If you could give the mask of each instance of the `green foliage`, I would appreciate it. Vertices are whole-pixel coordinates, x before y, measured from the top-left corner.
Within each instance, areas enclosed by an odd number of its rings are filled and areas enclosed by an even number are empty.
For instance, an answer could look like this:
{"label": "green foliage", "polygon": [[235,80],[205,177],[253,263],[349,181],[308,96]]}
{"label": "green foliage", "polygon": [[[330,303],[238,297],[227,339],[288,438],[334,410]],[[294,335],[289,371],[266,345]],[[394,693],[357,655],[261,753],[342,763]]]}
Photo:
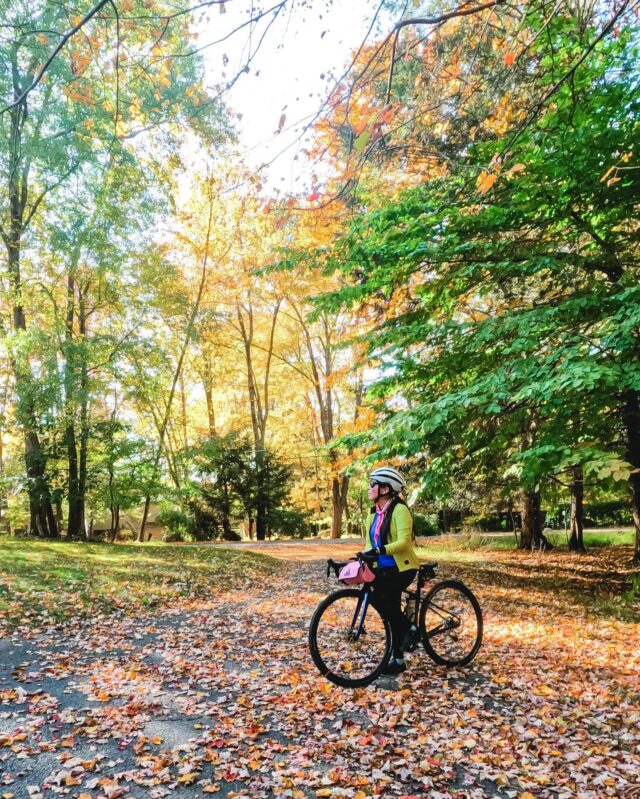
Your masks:
{"label": "green foliage", "polygon": [[271,533],[277,536],[302,539],[311,535],[313,531],[309,514],[293,508],[276,508],[268,515],[268,523]]}
{"label": "green foliage", "polygon": [[193,527],[193,517],[184,511],[179,509],[167,507],[161,510],[156,517],[156,521],[160,524],[168,528],[170,532],[163,537],[163,540],[168,543],[187,540],[190,540],[194,532]]}
{"label": "green foliage", "polygon": [[[423,467],[423,494],[447,499],[461,482],[496,487],[506,496],[522,487],[537,487],[548,476],[580,463],[588,476],[626,481],[630,472],[624,441],[624,396],[640,388],[640,265],[637,248],[640,183],[636,149],[640,133],[640,104],[637,42],[627,27],[613,40],[601,43],[585,62],[575,83],[562,85],[536,124],[529,127],[513,147],[510,133],[498,142],[481,142],[470,150],[464,170],[424,184],[380,209],[359,216],[326,257],[328,268],[345,272],[350,278],[340,291],[318,298],[318,308],[326,312],[364,302],[377,311],[380,323],[367,337],[370,355],[381,376],[369,393],[380,412],[380,425],[371,432],[346,438],[347,445],[367,445],[372,459],[402,455]],[[551,20],[548,33],[557,57],[568,58],[575,45],[568,20]],[[497,179],[491,191],[482,195],[468,180],[492,163]],[[605,176],[611,166],[618,180],[611,181]]]}
{"label": "green foliage", "polygon": [[414,531],[415,537],[423,537],[439,535],[441,532],[437,514],[429,514],[413,513]]}
{"label": "green foliage", "polygon": [[183,458],[187,460],[193,472],[188,487],[182,492],[183,500],[189,519],[187,534],[201,541],[221,537],[227,540],[240,538],[233,528],[246,519],[251,524],[256,520],[259,506],[264,507],[267,523],[272,531],[290,535],[299,535],[304,521],[292,510],[284,510],[281,506],[287,499],[292,485],[292,469],[276,454],[265,448],[257,457],[252,443],[247,436],[233,431],[225,435],[214,436],[185,452]]}

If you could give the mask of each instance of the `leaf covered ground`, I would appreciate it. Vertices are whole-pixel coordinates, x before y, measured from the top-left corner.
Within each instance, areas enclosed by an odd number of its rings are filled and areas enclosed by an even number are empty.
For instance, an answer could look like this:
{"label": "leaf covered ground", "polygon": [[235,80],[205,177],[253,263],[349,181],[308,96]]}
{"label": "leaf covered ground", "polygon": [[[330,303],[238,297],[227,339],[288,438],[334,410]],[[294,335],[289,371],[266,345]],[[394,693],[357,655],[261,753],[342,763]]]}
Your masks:
{"label": "leaf covered ground", "polygon": [[213,588],[219,591],[243,584],[247,579],[272,573],[276,564],[265,557],[241,551],[225,552],[209,547],[174,547],[146,544],[141,546],[76,543],[63,541],[0,540],[0,635],[16,627],[28,632],[49,624],[120,613],[137,614],[147,612],[156,607],[187,599],[209,597]]}
{"label": "leaf covered ground", "polygon": [[[532,555],[510,552],[440,552],[439,576],[461,575],[478,594],[485,613],[485,642],[476,660],[465,669],[447,671],[432,664],[420,651],[408,656],[409,672],[354,691],[334,687],[319,677],[307,653],[307,626],[315,604],[336,584],[324,577],[322,558],[355,550],[355,544],[296,544],[259,546],[282,561],[278,570],[261,561],[261,571],[245,572],[232,590],[221,579],[207,595],[178,599],[142,614],[127,603],[91,618],[77,619],[68,612],[58,626],[36,615],[0,640],[0,797],[96,799],[227,796],[232,797],[436,797],[540,797],[593,799],[637,796],[640,788],[640,643],[638,606],[632,592],[629,548],[597,550],[582,558],[564,553]],[[165,548],[180,557],[200,559],[202,548]],[[207,551],[232,563],[244,553],[212,547]]]}

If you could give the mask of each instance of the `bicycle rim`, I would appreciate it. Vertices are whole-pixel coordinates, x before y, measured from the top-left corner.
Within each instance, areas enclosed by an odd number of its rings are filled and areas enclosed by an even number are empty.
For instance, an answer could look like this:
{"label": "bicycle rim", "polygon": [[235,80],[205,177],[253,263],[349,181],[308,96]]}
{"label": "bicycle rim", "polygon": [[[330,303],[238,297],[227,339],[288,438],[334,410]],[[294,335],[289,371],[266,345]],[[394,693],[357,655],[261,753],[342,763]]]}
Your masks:
{"label": "bicycle rim", "polygon": [[475,656],[482,642],[483,626],[482,614],[478,601],[469,588],[459,581],[449,580],[436,584],[424,598],[421,608],[420,619],[420,630],[424,647],[428,655],[439,665],[452,666],[466,666]]}
{"label": "bicycle rim", "polygon": [[[364,594],[356,589],[344,589],[330,595],[320,603],[313,615],[309,630],[309,643],[312,659],[322,675],[335,684],[344,687],[356,687],[368,685],[379,677],[389,660],[391,649],[391,636],[389,626],[380,613],[370,602],[370,594]],[[366,596],[366,614],[362,596]]]}

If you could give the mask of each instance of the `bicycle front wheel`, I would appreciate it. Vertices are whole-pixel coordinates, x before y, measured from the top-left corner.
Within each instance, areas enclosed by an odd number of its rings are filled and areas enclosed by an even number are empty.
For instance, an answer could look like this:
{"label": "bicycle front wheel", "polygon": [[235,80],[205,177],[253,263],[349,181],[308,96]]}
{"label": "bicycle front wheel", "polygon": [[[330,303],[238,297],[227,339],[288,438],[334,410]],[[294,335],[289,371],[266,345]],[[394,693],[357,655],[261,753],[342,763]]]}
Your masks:
{"label": "bicycle front wheel", "polygon": [[391,652],[391,631],[388,623],[371,603],[371,594],[357,589],[343,589],[329,595],[317,607],[312,618],[309,630],[309,645],[312,658],[322,675],[335,684],[344,687],[355,687],[366,686],[379,677],[389,660]]}
{"label": "bicycle front wheel", "polygon": [[437,664],[451,667],[467,665],[476,656],[482,641],[483,627],[482,613],[477,599],[470,589],[459,580],[447,580],[434,585],[422,601],[419,622],[419,627],[424,647],[427,653]]}

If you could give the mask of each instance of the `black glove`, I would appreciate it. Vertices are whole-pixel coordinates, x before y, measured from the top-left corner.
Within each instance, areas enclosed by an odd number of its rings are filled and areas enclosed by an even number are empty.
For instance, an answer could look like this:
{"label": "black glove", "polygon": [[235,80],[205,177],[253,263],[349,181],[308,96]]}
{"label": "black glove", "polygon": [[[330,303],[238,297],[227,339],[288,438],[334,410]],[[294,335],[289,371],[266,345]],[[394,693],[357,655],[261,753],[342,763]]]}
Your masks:
{"label": "black glove", "polygon": [[375,562],[377,559],[379,554],[384,554],[384,547],[380,548],[372,549],[362,552],[357,553],[357,557],[367,562]]}

